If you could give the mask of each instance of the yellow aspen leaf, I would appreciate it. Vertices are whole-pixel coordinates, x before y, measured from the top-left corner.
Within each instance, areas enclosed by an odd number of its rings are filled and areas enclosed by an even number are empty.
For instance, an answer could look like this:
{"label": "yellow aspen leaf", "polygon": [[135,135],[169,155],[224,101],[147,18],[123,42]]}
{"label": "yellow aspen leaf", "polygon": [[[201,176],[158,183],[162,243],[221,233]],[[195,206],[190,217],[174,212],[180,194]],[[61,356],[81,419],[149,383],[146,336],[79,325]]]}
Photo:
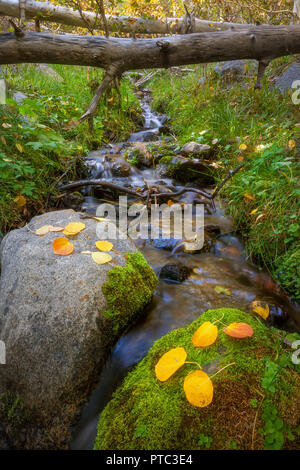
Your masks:
{"label": "yellow aspen leaf", "polygon": [[225,329],[224,327],[224,332],[228,335],[232,337],[238,338],[242,338],[251,337],[253,334],[253,330],[249,324],[245,323],[239,323],[235,322],[228,325]]}
{"label": "yellow aspen leaf", "polygon": [[249,200],[254,201],[255,199],[255,197],[246,192],[244,195],[245,198]]}
{"label": "yellow aspen leaf", "polygon": [[224,294],[230,296],[232,292],[231,291],[230,289],[222,286],[215,286],[214,290],[219,294]]}
{"label": "yellow aspen leaf", "polygon": [[98,249],[98,250],[108,252],[106,251],[110,251],[113,247],[113,243],[112,243],[108,241],[99,241],[95,242],[95,244]]}
{"label": "yellow aspen leaf", "polygon": [[251,215],[255,214],[258,210],[258,208],[255,209],[250,212],[250,216]]}
{"label": "yellow aspen leaf", "polygon": [[211,345],[216,341],[218,334],[218,330],[217,326],[208,321],[202,324],[197,330],[194,334],[192,340],[194,346],[197,347],[206,347]]}
{"label": "yellow aspen leaf", "polygon": [[167,202],[168,206],[171,206],[175,203],[171,200],[168,200]]}
{"label": "yellow aspen leaf", "polygon": [[109,219],[108,218],[100,217],[93,217],[94,220],[98,222],[106,221],[106,223]]}
{"label": "yellow aspen leaf", "polygon": [[195,370],[197,371],[192,372],[185,378],[183,387],[187,400],[194,406],[201,407],[205,407],[209,405],[212,401],[213,397],[213,385],[211,380],[205,372],[200,370]]}
{"label": "yellow aspen leaf", "polygon": [[64,228],[59,226],[51,226],[49,230],[51,232],[59,232],[64,230]]}
{"label": "yellow aspen leaf", "polygon": [[35,231],[35,234],[41,236],[42,236],[49,232],[52,227],[52,225],[45,225],[41,227]]}
{"label": "yellow aspen leaf", "polygon": [[257,301],[253,301],[251,304],[252,310],[259,315],[265,320],[269,317],[270,311],[268,304],[263,302]]}
{"label": "yellow aspen leaf", "polygon": [[155,367],[155,373],[157,378],[162,382],[168,380],[185,362],[187,355],[185,349],[181,347],[177,347],[172,349],[167,352],[160,358]]}
{"label": "yellow aspen leaf", "polygon": [[54,253],[58,255],[65,256],[69,255],[74,252],[74,247],[72,243],[67,239],[63,237],[60,237],[54,240],[52,245]]}
{"label": "yellow aspen leaf", "polygon": [[247,149],[247,145],[243,143],[241,145],[240,143],[239,149],[243,151]]}
{"label": "yellow aspen leaf", "polygon": [[72,222],[68,224],[63,231],[64,234],[66,235],[73,236],[81,232],[87,226],[83,223],[79,222]]}
{"label": "yellow aspen leaf", "polygon": [[288,142],[288,146],[290,150],[293,150],[295,148],[296,144],[294,140],[292,139],[291,138]]}
{"label": "yellow aspen leaf", "polygon": [[17,143],[16,142],[16,147],[19,151],[20,152],[22,153],[23,152],[23,148],[21,144]]}
{"label": "yellow aspen leaf", "polygon": [[108,253],[100,252],[92,252],[92,257],[93,261],[97,264],[104,264],[109,263],[112,259],[112,258]]}
{"label": "yellow aspen leaf", "polygon": [[14,202],[20,207],[22,207],[26,205],[27,201],[25,197],[21,195],[20,196],[16,196],[14,199]]}

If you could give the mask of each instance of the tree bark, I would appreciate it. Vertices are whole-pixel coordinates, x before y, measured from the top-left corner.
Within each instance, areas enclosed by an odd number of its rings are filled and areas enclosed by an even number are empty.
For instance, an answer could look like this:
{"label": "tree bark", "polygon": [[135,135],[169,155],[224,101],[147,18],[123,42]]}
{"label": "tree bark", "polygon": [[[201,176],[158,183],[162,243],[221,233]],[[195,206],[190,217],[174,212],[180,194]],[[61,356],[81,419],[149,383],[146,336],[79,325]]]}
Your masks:
{"label": "tree bark", "polygon": [[244,31],[230,31],[181,35],[158,39],[152,38],[135,40],[127,38],[107,38],[96,36],[56,35],[48,33],[25,32],[21,34],[9,33],[0,34],[0,64],[27,63],[45,63],[91,66],[107,69],[113,65],[117,67],[119,76],[123,71],[150,68],[167,68],[173,66],[241,59],[272,59],[282,56],[300,53],[300,25],[291,25],[289,26],[263,26],[251,27]]}
{"label": "tree bark", "polygon": [[300,0],[294,0],[293,15],[294,13],[294,24],[299,24],[300,22]]}
{"label": "tree bark", "polygon": [[[26,0],[26,17],[68,25],[72,26],[87,27],[86,20],[94,29],[105,31],[105,27],[101,18],[94,13],[87,11],[83,11],[84,20],[79,12],[67,7],[58,6],[48,3],[37,2],[30,0]],[[159,20],[122,16],[106,15],[107,25],[111,32],[119,32],[137,34],[172,34],[181,33],[185,19],[168,18],[163,21]],[[212,21],[202,20],[195,18],[193,25],[193,32],[197,33],[204,32],[225,30],[229,29],[236,30],[246,29],[250,26],[246,24],[228,23],[221,23]],[[0,0],[0,15],[16,17],[20,17],[19,0]]]}

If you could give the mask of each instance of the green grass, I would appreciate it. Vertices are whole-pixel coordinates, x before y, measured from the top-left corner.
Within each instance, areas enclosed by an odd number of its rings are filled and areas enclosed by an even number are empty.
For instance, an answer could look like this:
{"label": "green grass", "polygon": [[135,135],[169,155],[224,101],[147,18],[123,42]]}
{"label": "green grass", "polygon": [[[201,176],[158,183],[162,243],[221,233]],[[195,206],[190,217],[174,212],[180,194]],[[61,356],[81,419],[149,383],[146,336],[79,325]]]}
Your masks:
{"label": "green grass", "polygon": [[[101,80],[102,72],[83,67],[52,66],[63,78],[62,82],[41,73],[33,65],[23,65],[6,71],[8,90],[7,104],[0,107],[0,230],[3,234],[22,223],[37,212],[51,206],[50,197],[56,194],[57,179],[63,175],[65,179],[76,179],[76,167],[88,150],[100,147],[104,142],[125,139],[135,128],[134,122],[139,116],[138,100],[131,90],[128,79],[124,79],[121,85],[121,97],[120,104],[116,90],[110,90],[101,101],[98,114],[94,120],[94,132],[90,134],[87,123],[79,124],[79,119],[88,106],[94,92],[97,82]],[[21,91],[26,93],[28,97],[20,106],[12,98],[14,91]],[[20,196],[26,197],[26,206],[20,207],[14,199]]]}
{"label": "green grass", "polygon": [[[270,88],[270,80],[274,74],[284,69],[289,59],[285,58],[273,62],[261,90],[254,90],[255,79],[250,72],[242,82],[227,86],[218,79],[212,71],[212,67],[194,66],[194,72],[187,75],[177,76],[169,72],[160,72],[152,81],[155,108],[168,114],[171,118],[171,124],[180,145],[190,141],[211,144],[214,139],[219,139],[214,146],[217,164],[216,180],[220,181],[228,171],[245,162],[245,166],[222,190],[221,195],[227,202],[227,210],[234,218],[236,227],[244,236],[249,255],[254,261],[259,263],[281,282],[282,288],[296,299],[300,299],[300,287],[299,274],[300,256],[298,240],[300,232],[298,223],[299,211],[299,138],[300,106],[294,105],[290,96],[283,96],[277,91]],[[206,83],[199,86],[198,79],[206,73]],[[243,151],[240,147],[243,143],[247,147]],[[244,194],[250,194],[254,199],[247,198]]]}

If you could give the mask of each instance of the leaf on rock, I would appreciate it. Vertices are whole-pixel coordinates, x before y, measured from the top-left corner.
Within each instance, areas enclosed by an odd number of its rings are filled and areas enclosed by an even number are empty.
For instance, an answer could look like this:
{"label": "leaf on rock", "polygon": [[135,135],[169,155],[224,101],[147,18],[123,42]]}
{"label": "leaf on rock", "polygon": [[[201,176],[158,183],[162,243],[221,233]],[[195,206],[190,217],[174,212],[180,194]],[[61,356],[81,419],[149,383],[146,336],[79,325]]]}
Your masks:
{"label": "leaf on rock", "polygon": [[224,328],[224,332],[231,337],[240,338],[252,337],[253,333],[253,329],[252,328],[249,324],[245,323],[239,323],[235,322]]}
{"label": "leaf on rock", "polygon": [[48,230],[51,232],[59,232],[64,230],[64,228],[59,226],[55,227],[56,226],[50,226],[52,227]]}
{"label": "leaf on rock", "polygon": [[108,252],[106,251],[110,251],[113,247],[113,243],[112,243],[108,241],[99,241],[95,242],[95,244],[98,249],[98,250]]}
{"label": "leaf on rock", "polygon": [[224,294],[230,296],[231,294],[231,290],[222,286],[215,286],[214,290],[219,294]]}
{"label": "leaf on rock", "polygon": [[49,232],[58,232],[63,231],[63,227],[55,227],[51,225],[44,225],[35,231],[35,234],[41,236],[42,236],[48,233]]}
{"label": "leaf on rock", "polygon": [[194,346],[197,347],[206,347],[211,345],[216,341],[218,334],[218,330],[217,326],[208,321],[202,324],[197,330],[194,334],[192,340]]}
{"label": "leaf on rock", "polygon": [[185,362],[187,355],[185,349],[181,347],[177,347],[172,349],[167,352],[160,358],[155,367],[155,373],[157,378],[162,382],[168,380]]}
{"label": "leaf on rock", "polygon": [[92,258],[96,264],[105,264],[111,261],[112,259],[112,258],[108,253],[98,252],[92,252]]}
{"label": "leaf on rock", "polygon": [[64,228],[63,233],[66,235],[72,236],[76,235],[82,231],[87,226],[83,223],[79,222],[71,222]]}
{"label": "leaf on rock", "polygon": [[185,378],[184,383],[184,390],[187,400],[194,406],[201,407],[205,407],[209,405],[212,401],[213,397],[213,385],[211,380],[205,372],[200,370],[195,370],[197,371],[192,372]]}
{"label": "leaf on rock", "polygon": [[55,254],[65,256],[69,255],[74,252],[74,247],[72,243],[67,239],[63,237],[58,237],[60,238],[55,239],[52,246],[53,246],[53,250]]}
{"label": "leaf on rock", "polygon": [[42,236],[49,232],[52,227],[52,225],[45,225],[41,227],[35,231],[35,234],[41,236]]}
{"label": "leaf on rock", "polygon": [[251,305],[253,311],[259,315],[265,320],[269,317],[270,311],[268,304],[263,302],[257,301],[253,301]]}

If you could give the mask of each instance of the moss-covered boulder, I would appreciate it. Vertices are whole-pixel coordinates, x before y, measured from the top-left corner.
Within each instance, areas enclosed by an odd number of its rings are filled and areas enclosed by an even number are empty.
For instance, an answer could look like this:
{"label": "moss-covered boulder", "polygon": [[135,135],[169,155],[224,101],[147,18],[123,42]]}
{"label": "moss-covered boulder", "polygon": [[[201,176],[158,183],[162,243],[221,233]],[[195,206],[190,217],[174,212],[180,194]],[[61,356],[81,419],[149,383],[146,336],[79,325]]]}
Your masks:
{"label": "moss-covered boulder", "polygon": [[[291,360],[291,350],[283,341],[285,334],[276,330],[271,330],[264,325],[261,319],[234,309],[209,310],[187,327],[174,330],[156,342],[147,355],[127,377],[104,410],[100,417],[95,445],[95,449],[147,449],[151,450],[164,449],[260,449],[299,448],[300,440],[300,381],[299,366],[295,366]],[[198,368],[196,364],[186,364],[167,381],[162,383],[157,380],[154,370],[157,362],[164,353],[175,347],[184,347],[187,353],[187,361],[196,362],[211,376],[228,364],[235,363],[212,378],[214,386],[214,395],[212,403],[204,408],[193,407],[186,399],[183,387],[183,382],[188,373]],[[218,323],[219,334],[216,343],[206,348],[195,348],[192,343],[192,337],[197,328],[205,321],[212,321],[222,318],[222,322]],[[252,326],[254,334],[251,338],[238,339],[227,336],[223,331],[223,323],[227,325],[232,322],[246,322]]]}

